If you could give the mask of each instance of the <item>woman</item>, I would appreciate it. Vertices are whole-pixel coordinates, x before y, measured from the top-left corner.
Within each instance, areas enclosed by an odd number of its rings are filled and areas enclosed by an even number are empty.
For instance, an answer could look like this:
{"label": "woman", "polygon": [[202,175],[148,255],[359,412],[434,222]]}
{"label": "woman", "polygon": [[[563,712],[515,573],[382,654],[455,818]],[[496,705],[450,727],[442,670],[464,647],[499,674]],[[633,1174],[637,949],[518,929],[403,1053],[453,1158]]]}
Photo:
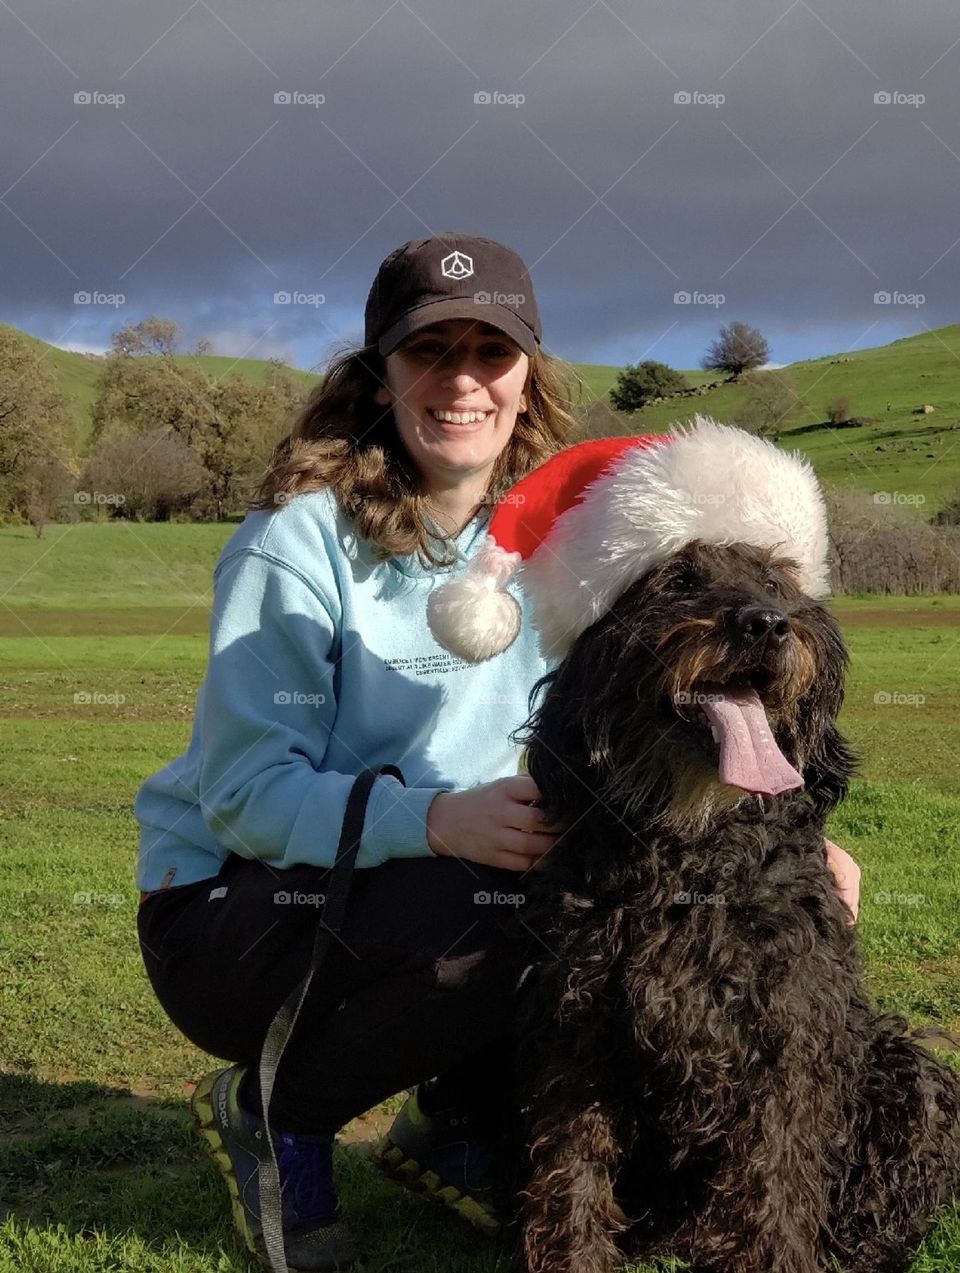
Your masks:
{"label": "woman", "polygon": [[534,803],[540,795],[507,735],[527,717],[529,690],[547,669],[529,625],[504,655],[470,666],[441,650],[425,630],[426,595],[479,549],[492,506],[523,475],[571,441],[575,425],[566,410],[561,365],[540,349],[540,321],[528,272],[519,256],[492,240],[448,234],[405,244],[382,262],[366,303],[364,347],[337,358],[276,454],[253,508],[224,549],[216,569],[210,657],[188,752],[142,784],[135,806],[141,826],[139,935],[148,976],[168,1016],[198,1047],[235,1063],[200,1080],[193,1109],[232,1191],[235,1223],[251,1250],[262,1252],[257,1171],[266,1154],[256,1063],[271,1019],[308,968],[316,921],[354,776],[370,766],[397,765],[404,777],[378,776],[368,803],[344,926],[311,990],[277,1072],[269,1113],[283,1188],[283,1226],[288,1263],[298,1269],[349,1268],[356,1250],[338,1205],[332,1170],[333,1137],[346,1122],[398,1091],[418,1084],[389,1132],[387,1160],[411,1164],[476,1224],[492,1226],[490,1147],[501,1108],[517,967],[516,908],[484,900],[518,894],[523,871],[543,864],[560,828],[545,825]]}

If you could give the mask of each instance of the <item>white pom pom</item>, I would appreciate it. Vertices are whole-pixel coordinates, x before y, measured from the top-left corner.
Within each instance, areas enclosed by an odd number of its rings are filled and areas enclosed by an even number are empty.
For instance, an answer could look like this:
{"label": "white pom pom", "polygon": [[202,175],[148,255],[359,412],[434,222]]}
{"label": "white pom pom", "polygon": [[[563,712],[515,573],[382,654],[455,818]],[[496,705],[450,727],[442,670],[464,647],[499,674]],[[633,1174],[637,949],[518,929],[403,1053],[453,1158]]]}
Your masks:
{"label": "white pom pom", "polygon": [[517,600],[503,589],[522,558],[519,553],[508,553],[488,537],[485,545],[471,561],[463,575],[444,584],[430,594],[427,604],[428,624],[437,642],[466,661],[480,662],[499,654],[513,643],[521,629],[522,613]]}

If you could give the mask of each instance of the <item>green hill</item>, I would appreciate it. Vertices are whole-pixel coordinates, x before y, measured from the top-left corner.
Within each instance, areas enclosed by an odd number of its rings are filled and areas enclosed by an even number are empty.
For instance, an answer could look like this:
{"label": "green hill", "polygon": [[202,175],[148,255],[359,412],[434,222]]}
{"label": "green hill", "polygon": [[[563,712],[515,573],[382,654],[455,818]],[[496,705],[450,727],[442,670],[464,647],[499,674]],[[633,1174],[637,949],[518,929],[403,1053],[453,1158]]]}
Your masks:
{"label": "green hill", "polygon": [[[810,407],[803,420],[780,434],[782,444],[805,452],[827,483],[852,484],[871,491],[901,492],[914,498],[922,496],[921,511],[928,516],[960,487],[960,323],[899,340],[884,346],[794,363],[788,367]],[[88,355],[64,351],[28,336],[55,371],[75,419],[75,447],[82,454],[89,432],[89,414],[102,361]],[[676,400],[617,418],[617,427],[626,432],[656,432],[699,411],[722,420],[735,420],[745,392],[739,385],[725,384],[697,398]],[[210,376],[240,375],[259,381],[270,371],[269,362],[216,356],[180,355],[177,361],[201,366]],[[583,401],[605,400],[617,377],[619,367],[573,363],[580,380]],[[827,402],[845,395],[861,425],[841,428],[824,426]],[[696,370],[684,372],[692,386],[704,383],[717,375]],[[313,373],[293,371],[308,386],[318,378]],[[926,402],[936,409],[930,416],[914,414]]]}

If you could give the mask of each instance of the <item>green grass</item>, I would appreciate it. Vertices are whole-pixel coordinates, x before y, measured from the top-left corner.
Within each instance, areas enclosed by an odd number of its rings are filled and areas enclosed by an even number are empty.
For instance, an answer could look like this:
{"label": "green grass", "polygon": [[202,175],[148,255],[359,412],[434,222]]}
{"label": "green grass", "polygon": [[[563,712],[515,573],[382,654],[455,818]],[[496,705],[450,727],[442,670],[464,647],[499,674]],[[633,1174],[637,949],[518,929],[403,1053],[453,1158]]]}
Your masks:
{"label": "green grass", "polygon": [[[824,482],[857,486],[870,491],[897,491],[925,497],[924,514],[935,511],[960,485],[960,325],[953,325],[878,347],[794,363],[789,366],[799,392],[809,400],[809,409],[779,435],[784,446],[807,454]],[[726,384],[700,398],[650,407],[628,418],[630,432],[661,431],[676,419],[686,419],[695,411],[733,422],[744,400],[744,390],[738,385]],[[827,403],[838,396],[849,397],[854,415],[870,421],[860,428],[824,427]],[[926,403],[936,407],[933,416],[916,416],[913,411]]]}
{"label": "green grass", "polygon": [[[130,804],[139,782],[185,748],[206,660],[210,571],[231,527],[126,526],[119,524],[54,528],[40,541],[16,529],[0,533],[0,707],[5,743],[0,758],[0,1121],[1,1272],[78,1273],[131,1270],[171,1273],[233,1273],[249,1266],[234,1241],[223,1185],[192,1131],[186,1103],[190,1083],[216,1062],[186,1041],[165,1017],[145,977],[136,940],[136,827]],[[960,598],[860,598],[834,603],[852,650],[849,690],[841,725],[864,755],[863,773],[829,830],[864,868],[860,930],[872,992],[882,1006],[905,1012],[914,1023],[960,1030],[960,961],[955,943],[960,884],[960,654]],[[403,1193],[379,1177],[360,1147],[340,1146],[336,1163],[344,1202],[368,1253],[367,1272],[507,1273],[491,1245],[441,1209]],[[960,1215],[940,1226],[915,1266],[915,1273],[941,1273],[960,1264]],[[113,696],[113,703],[76,704],[79,690]],[[400,1104],[397,1096],[370,1116],[381,1123]],[[77,893],[98,893],[99,903],[76,901]]]}

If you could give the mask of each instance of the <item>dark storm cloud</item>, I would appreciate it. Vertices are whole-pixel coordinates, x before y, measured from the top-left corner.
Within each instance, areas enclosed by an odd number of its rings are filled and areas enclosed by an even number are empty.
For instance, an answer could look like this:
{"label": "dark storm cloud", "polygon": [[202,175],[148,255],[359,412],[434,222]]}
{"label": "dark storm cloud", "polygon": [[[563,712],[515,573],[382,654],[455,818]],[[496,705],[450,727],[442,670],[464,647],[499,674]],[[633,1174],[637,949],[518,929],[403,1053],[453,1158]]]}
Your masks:
{"label": "dark storm cloud", "polygon": [[[456,8],[430,0],[260,6],[220,0],[142,5],[13,0],[0,6],[4,139],[1,176],[3,319],[58,343],[107,346],[112,328],[154,312],[179,319],[191,340],[208,334],[222,352],[260,356],[287,351],[300,366],[316,362],[337,342],[359,339],[364,298],[379,261],[400,242],[452,228],[510,243],[532,266],[549,349],[583,361],[618,362],[652,356],[691,367],[719,322],[741,317],[765,329],[777,361],[886,340],[955,320],[958,267],[960,17],[946,0],[906,7],[749,0],[675,5],[555,0]],[[278,290],[324,295],[323,304],[275,305]],[[77,292],[125,296],[124,306],[74,304]],[[877,293],[923,294],[923,304],[875,304]],[[74,102],[76,93],[124,96],[122,104]],[[274,102],[276,93],[324,96],[322,104]],[[477,92],[511,99],[477,104]]]}

